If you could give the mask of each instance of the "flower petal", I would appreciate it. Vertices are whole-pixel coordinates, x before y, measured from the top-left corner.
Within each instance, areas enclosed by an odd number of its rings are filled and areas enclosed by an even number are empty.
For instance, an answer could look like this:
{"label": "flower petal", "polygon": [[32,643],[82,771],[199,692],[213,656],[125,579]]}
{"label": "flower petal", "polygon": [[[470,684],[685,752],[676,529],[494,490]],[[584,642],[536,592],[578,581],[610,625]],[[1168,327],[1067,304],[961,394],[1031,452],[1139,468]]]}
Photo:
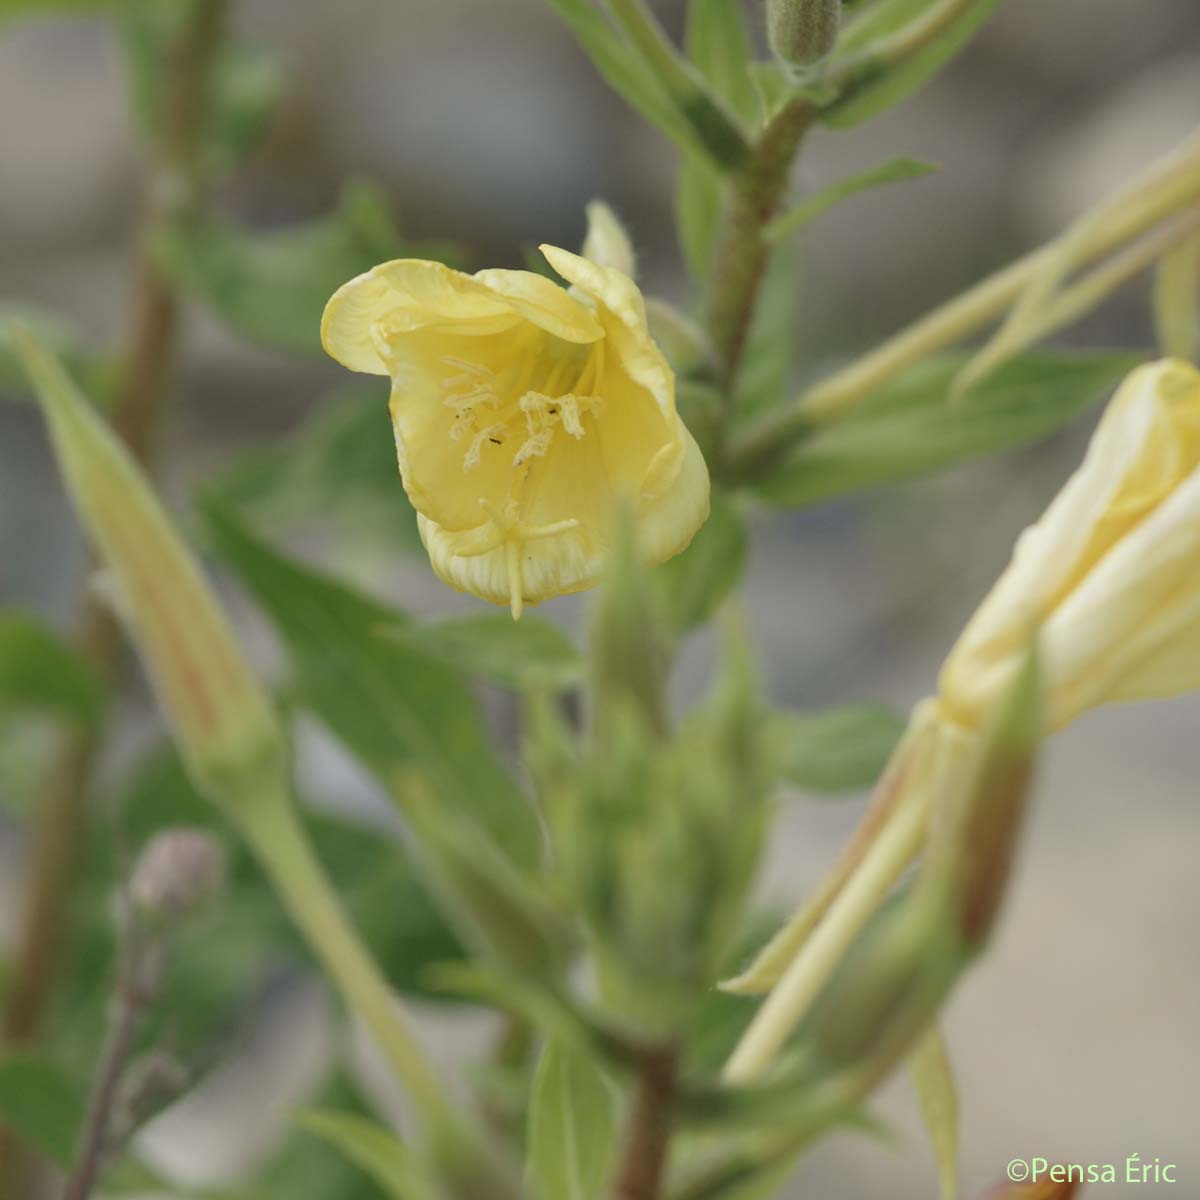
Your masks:
{"label": "flower petal", "polygon": [[591,343],[603,337],[604,331],[592,311],[551,280],[528,271],[490,269],[478,272],[474,277],[494,294],[504,298],[515,313],[554,336],[573,343]]}
{"label": "flower petal", "polygon": [[408,330],[427,327],[475,324],[492,333],[515,324],[519,318],[510,302],[474,278],[436,262],[404,259],[384,263],[349,281],[335,292],[327,304],[322,321],[322,345],[331,356],[352,370],[385,375],[391,372],[379,349],[375,330],[379,327]]}

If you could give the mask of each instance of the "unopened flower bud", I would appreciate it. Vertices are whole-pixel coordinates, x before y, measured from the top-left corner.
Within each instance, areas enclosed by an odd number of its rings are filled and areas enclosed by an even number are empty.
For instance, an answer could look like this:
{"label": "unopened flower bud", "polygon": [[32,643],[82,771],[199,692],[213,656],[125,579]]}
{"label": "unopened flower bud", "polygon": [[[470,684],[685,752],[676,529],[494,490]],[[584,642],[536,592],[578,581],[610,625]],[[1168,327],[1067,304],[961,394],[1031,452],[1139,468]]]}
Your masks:
{"label": "unopened flower bud", "polygon": [[226,619],[186,542],[180,537],[131,455],[83,396],[51,352],[27,330],[17,332],[16,348],[44,411],[59,464],[81,520],[107,567],[105,587],[119,598],[116,608],[138,643],[181,750],[197,783],[215,800],[230,803],[237,814],[262,797],[274,797],[279,791],[262,785],[271,776],[282,777],[285,743],[269,700],[253,676]]}
{"label": "unopened flower bud", "polygon": [[129,886],[129,898],[135,909],[150,917],[165,920],[176,920],[192,912],[220,890],[225,877],[226,864],[224,850],[216,838],[204,830],[179,828],[165,831],[154,836],[143,850],[134,867]]}
{"label": "unopened flower bud", "polygon": [[767,11],[769,41],[772,50],[781,61],[791,66],[808,66],[824,58],[834,47],[840,30],[843,0],[768,0]]}

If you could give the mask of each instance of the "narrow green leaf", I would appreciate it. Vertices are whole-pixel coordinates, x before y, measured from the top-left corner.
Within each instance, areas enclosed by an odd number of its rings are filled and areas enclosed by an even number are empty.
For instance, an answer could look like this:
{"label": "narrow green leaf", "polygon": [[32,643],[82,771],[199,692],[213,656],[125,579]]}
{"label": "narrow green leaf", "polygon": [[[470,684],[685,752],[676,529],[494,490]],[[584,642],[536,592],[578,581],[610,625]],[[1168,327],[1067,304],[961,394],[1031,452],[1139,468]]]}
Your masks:
{"label": "narrow green leaf", "polygon": [[329,1143],[370,1176],[391,1200],[437,1200],[441,1193],[421,1162],[391,1131],[369,1119],[355,1114],[310,1110],[296,1114],[295,1121],[300,1127]]}
{"label": "narrow green leaf", "polygon": [[839,181],[819,191],[768,224],[763,235],[769,240],[778,240],[791,236],[815,218],[845,200],[861,192],[884,185],[921,177],[939,169],[936,164],[905,157],[898,157]]}
{"label": "narrow green leaf", "polygon": [[772,733],[778,744],[784,776],[799,787],[818,792],[836,792],[860,790],[869,787],[878,779],[905,727],[905,719],[884,706],[863,704],[840,707],[813,714],[799,713],[778,713],[774,715]]}
{"label": "narrow green leaf", "polygon": [[534,1079],[529,1124],[529,1172],[541,1200],[594,1200],[602,1194],[607,1181],[615,1138],[614,1093],[600,1068],[589,1058],[557,1041],[550,1041],[541,1058]]}
{"label": "narrow green leaf", "polygon": [[407,623],[386,631],[386,636],[413,650],[418,650],[461,671],[516,689],[569,687],[580,680],[583,668],[582,656],[566,634],[547,622],[527,616],[515,623],[508,614],[489,615],[446,619],[418,626]]}
{"label": "narrow green leaf", "polygon": [[104,704],[104,690],[91,667],[72,648],[35,620],[21,613],[0,613],[0,709],[14,709],[55,716],[91,724],[99,718]]}
{"label": "narrow green leaf", "polygon": [[953,1072],[944,1038],[935,1024],[918,1043],[910,1055],[909,1066],[933,1150],[938,1164],[941,1200],[956,1200],[958,1193],[958,1098]]}
{"label": "narrow green leaf", "polygon": [[327,300],[339,286],[383,260],[401,257],[445,258],[445,247],[406,245],[393,228],[384,195],[365,185],[346,187],[335,213],[302,225],[278,230],[254,232],[217,220],[195,221],[164,234],[156,248],[162,265],[181,288],[208,307],[237,334],[274,349],[303,354],[320,355],[320,321]]}
{"label": "narrow green leaf", "polygon": [[696,284],[703,287],[711,275],[715,262],[724,203],[724,185],[719,174],[703,156],[685,151],[680,160],[676,191],[676,220],[680,244],[689,273]]}
{"label": "narrow green leaf", "polygon": [[862,13],[846,23],[839,38],[838,47],[839,54],[847,54],[861,51],[880,38],[896,32],[918,17],[939,0],[876,0],[876,2],[859,5]]}
{"label": "narrow green leaf", "polygon": [[228,508],[211,498],[204,505],[206,524],[216,548],[271,617],[290,654],[299,702],[313,711],[391,790],[400,774],[416,768],[423,773],[440,796],[474,818],[484,830],[520,864],[531,864],[539,857],[540,833],[535,815],[490,740],[477,702],[460,674],[430,656],[380,636],[380,631],[403,624],[403,615],[278,552],[244,526]]}
{"label": "narrow green leaf", "polygon": [[49,1061],[33,1054],[11,1053],[0,1059],[0,1124],[8,1127],[19,1137],[41,1150],[62,1167],[71,1164],[84,1116],[83,1101],[79,1091],[62,1070]]}
{"label": "narrow green leaf", "polygon": [[800,280],[799,259],[796,243],[772,245],[766,276],[751,328],[745,360],[737,382],[737,404],[739,416],[750,416],[780,403],[784,398],[790,383],[794,362],[794,351],[799,315]]}
{"label": "narrow green leaf", "polygon": [[1030,354],[1009,362],[984,381],[959,405],[948,404],[949,389],[969,355],[958,353],[926,361],[885,386],[841,423],[817,430],[755,487],[770,502],[790,507],[811,506],[850,493],[929,474],[967,460],[1048,437],[1103,396],[1140,360],[1136,353],[1116,352]]}
{"label": "narrow green leaf", "polygon": [[684,631],[706,622],[716,611],[741,578],[747,555],[747,537],[743,518],[731,502],[718,494],[714,494],[709,518],[683,552],[659,568],[658,575],[664,586],[669,613],[677,629]]}
{"label": "narrow green leaf", "polygon": [[690,127],[656,77],[639,56],[630,49],[605,18],[588,0],[545,0],[571,30],[580,46],[601,75],[622,98],[681,147],[703,155],[704,151]]}
{"label": "narrow green leaf", "polygon": [[[836,102],[822,112],[822,121],[833,128],[844,129],[861,123],[892,107],[920,88],[961,52],[998,7],[1002,0],[974,0],[940,36],[934,38],[918,52],[893,65],[884,65],[863,84],[855,88],[844,101]],[[927,4],[917,7],[905,1],[896,11],[919,13]],[[890,17],[880,24],[890,33],[907,22],[897,21],[893,27]],[[838,59],[834,57],[830,70],[836,70]],[[862,48],[869,53],[869,42]]]}
{"label": "narrow green leaf", "polygon": [[690,0],[686,44],[687,54],[715,92],[745,124],[752,122],[760,112],[758,92],[752,72],[753,54],[739,0]]}

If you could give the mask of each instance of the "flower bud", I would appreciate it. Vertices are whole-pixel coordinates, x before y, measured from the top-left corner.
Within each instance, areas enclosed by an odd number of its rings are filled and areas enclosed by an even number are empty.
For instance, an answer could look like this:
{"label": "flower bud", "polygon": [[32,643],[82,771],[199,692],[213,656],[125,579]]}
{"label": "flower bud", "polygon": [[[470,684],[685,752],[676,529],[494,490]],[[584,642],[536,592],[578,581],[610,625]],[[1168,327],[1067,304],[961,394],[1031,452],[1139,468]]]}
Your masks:
{"label": "flower bud", "polygon": [[840,30],[843,0],[767,0],[768,35],[771,49],[782,62],[794,66],[808,66],[824,58],[834,47]]}
{"label": "flower bud", "polygon": [[1048,730],[1057,730],[1090,708],[1109,702],[1172,696],[1200,686],[1200,371],[1176,359],[1136,369],[1123,383],[1102,418],[1083,463],[1038,522],[1020,537],[1012,563],[979,609],[947,659],[940,678],[939,701],[944,718],[974,730],[1021,665],[1030,628],[1039,627]]}
{"label": "flower bud", "polygon": [[630,238],[625,228],[610,206],[598,200],[588,204],[586,210],[588,228],[581,252],[582,256],[597,265],[613,269],[632,279],[636,278],[636,258]]}
{"label": "flower bud", "polygon": [[981,736],[973,765],[958,786],[952,786],[940,799],[940,807],[935,811],[925,871],[930,878],[946,884],[956,910],[959,932],[970,950],[979,950],[986,940],[1007,889],[1031,785],[1041,727],[1039,671],[1036,647],[1027,649],[1025,664]]}
{"label": "flower bud", "polygon": [[59,463],[79,515],[108,568],[106,583],[117,595],[117,610],[137,641],[182,752],[198,784],[221,802],[236,791],[240,805],[267,793],[261,785],[269,773],[282,774],[284,743],[270,703],[249,670],[239,647],[189,548],[181,539],[132,458],[83,397],[53,355],[26,330],[16,339],[20,356],[43,408]]}
{"label": "flower bud", "polygon": [[167,830],[154,836],[143,850],[136,863],[129,883],[129,899],[138,911],[154,919],[177,920],[194,911],[219,891],[225,879],[226,865],[224,849],[217,839],[204,830],[181,828]]}

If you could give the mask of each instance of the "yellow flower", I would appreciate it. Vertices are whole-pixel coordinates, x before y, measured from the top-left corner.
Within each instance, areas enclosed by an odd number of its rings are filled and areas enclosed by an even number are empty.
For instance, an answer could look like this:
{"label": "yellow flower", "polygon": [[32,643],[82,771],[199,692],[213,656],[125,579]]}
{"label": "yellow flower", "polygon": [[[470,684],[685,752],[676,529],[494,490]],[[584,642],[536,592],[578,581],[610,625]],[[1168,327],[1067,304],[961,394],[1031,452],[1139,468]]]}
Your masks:
{"label": "yellow flower", "polygon": [[449,585],[511,608],[516,619],[525,604],[592,586],[603,572],[614,506],[626,503],[633,511],[641,553],[655,563],[683,551],[708,514],[709,481],[702,454],[675,410],[673,372],[647,332],[643,296],[621,270],[544,245],[546,260],[572,287],[569,292],[539,274],[489,269],[470,276],[429,261],[403,260],[385,263],[344,285],[329,301],[321,327],[325,349],[348,368],[392,377],[391,409],[402,481],[418,515],[418,527],[436,573]]}
{"label": "yellow flower", "polygon": [[1137,369],[1121,386],[1103,417],[1084,462],[1037,524],[1022,534],[1012,562],[967,627],[944,666],[940,681],[940,705],[947,719],[974,728],[1021,658],[1032,626],[1040,625],[1048,725],[1056,730],[1087,709],[1109,702],[1171,696],[1200,686],[1200,371],[1178,360],[1167,360]]}

